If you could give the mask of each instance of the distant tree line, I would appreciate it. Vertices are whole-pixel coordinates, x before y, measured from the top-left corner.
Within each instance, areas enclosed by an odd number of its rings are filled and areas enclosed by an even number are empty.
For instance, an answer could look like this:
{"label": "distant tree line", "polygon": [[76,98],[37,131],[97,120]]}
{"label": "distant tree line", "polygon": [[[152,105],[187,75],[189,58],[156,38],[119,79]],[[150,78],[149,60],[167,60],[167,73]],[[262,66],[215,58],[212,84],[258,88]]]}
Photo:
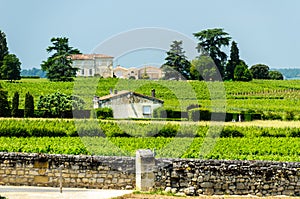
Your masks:
{"label": "distant tree line", "polygon": [[199,41],[197,48],[200,55],[193,60],[189,61],[185,55],[185,52],[182,47],[182,41],[173,41],[167,54],[165,59],[166,61],[161,67],[165,74],[165,79],[207,80],[205,81],[211,80],[250,81],[253,79],[274,79],[278,80],[283,79],[283,75],[278,71],[270,71],[268,66],[261,64],[254,65],[249,68],[245,61],[239,58],[239,50],[236,42],[232,40],[229,59],[227,61],[227,54],[220,49],[229,46],[231,39],[228,33],[224,32],[224,30],[219,28],[214,29],[208,29],[193,34]]}
{"label": "distant tree line", "polygon": [[22,79],[24,77],[35,77],[46,78],[46,72],[40,69],[33,67],[35,68],[29,69],[22,69],[21,71],[21,75]]}

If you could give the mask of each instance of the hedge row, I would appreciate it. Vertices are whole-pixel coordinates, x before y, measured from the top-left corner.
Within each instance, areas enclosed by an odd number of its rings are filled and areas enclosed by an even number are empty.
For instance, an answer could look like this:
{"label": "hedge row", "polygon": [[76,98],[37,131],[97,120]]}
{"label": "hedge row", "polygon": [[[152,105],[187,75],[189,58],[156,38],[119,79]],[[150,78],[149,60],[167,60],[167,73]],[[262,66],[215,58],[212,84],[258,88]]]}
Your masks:
{"label": "hedge row", "polygon": [[295,128],[283,127],[279,128],[271,127],[259,127],[251,126],[247,127],[233,126],[226,126],[222,129],[212,128],[208,125],[201,125],[178,123],[168,123],[163,122],[159,123],[135,122],[120,121],[118,122],[112,121],[90,120],[91,119],[83,120],[73,120],[51,119],[53,120],[38,119],[34,120],[2,119],[0,122],[0,136],[7,137],[69,137],[86,136],[109,137],[208,137],[258,137],[300,137],[300,128]]}
{"label": "hedge row", "polygon": [[261,114],[257,113],[213,113],[207,109],[199,108],[194,108],[187,111],[176,111],[169,109],[165,109],[161,107],[154,110],[153,115],[154,118],[182,118],[186,119],[190,121],[212,121],[210,120],[217,121],[238,121],[240,120],[245,121],[258,120],[262,119],[262,118]]}

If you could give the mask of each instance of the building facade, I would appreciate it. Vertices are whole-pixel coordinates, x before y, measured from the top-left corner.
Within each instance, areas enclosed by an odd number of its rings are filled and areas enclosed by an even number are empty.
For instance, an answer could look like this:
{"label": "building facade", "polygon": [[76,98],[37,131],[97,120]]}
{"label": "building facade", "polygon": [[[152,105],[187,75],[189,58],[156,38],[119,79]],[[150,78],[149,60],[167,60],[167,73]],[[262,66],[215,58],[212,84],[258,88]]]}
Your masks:
{"label": "building facade", "polygon": [[157,80],[163,77],[163,73],[161,69],[157,67],[153,66],[146,66],[139,68],[130,67],[132,68],[126,68],[119,66],[118,66],[112,71],[114,71],[114,75],[118,78],[127,79],[133,78],[131,79],[146,79]]}
{"label": "building facade", "polygon": [[79,77],[86,77],[101,76],[105,78],[109,77],[113,77],[113,57],[111,56],[100,54],[74,54],[76,55],[71,55],[71,58],[73,62],[73,67],[78,68],[77,75]]}
{"label": "building facade", "polygon": [[102,97],[94,97],[94,108],[102,108],[107,107],[112,108],[114,117],[119,119],[124,118],[152,118],[153,114],[153,110],[157,108],[162,106],[164,102],[162,100],[155,98],[155,90],[151,91],[152,95],[148,96],[134,92],[130,91],[122,90],[124,91],[115,91],[110,94]]}

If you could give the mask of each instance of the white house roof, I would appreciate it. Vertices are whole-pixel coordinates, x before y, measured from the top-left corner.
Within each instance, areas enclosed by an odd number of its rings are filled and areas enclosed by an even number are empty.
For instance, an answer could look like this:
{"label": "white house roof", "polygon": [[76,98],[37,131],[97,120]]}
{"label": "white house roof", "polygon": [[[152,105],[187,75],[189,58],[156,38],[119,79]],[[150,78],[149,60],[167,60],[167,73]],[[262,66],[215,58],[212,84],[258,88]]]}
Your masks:
{"label": "white house roof", "polygon": [[131,91],[123,90],[122,91],[118,91],[117,94],[114,94],[114,93],[104,96],[98,98],[100,102],[101,101],[105,101],[107,100],[116,98],[130,94],[133,95],[148,99],[154,101],[156,101],[160,103],[164,103],[164,101],[154,97],[145,95]]}

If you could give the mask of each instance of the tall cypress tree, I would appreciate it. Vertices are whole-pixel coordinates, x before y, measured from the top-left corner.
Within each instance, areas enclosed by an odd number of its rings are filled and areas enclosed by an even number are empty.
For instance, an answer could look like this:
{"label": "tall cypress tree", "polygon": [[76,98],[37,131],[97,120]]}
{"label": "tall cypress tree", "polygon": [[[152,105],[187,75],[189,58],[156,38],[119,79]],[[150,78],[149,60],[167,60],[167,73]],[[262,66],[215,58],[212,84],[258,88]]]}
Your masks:
{"label": "tall cypress tree", "polygon": [[8,98],[8,92],[2,89],[2,87],[0,84],[0,117],[5,117],[9,116],[10,110]]}
{"label": "tall cypress tree", "polygon": [[[9,53],[6,40],[6,36],[5,33],[0,30],[0,67],[2,66],[4,57]],[[1,80],[1,76],[0,74],[0,78]]]}
{"label": "tall cypress tree", "polygon": [[239,50],[235,41],[232,41],[231,46],[230,55],[230,59],[227,64],[226,66],[225,73],[225,79],[228,80],[233,80],[234,78],[234,73],[236,66],[240,64],[241,61],[239,57]]}
{"label": "tall cypress tree", "polygon": [[34,99],[32,95],[28,92],[27,92],[25,96],[25,104],[24,113],[24,117],[33,117],[34,115]]}
{"label": "tall cypress tree", "polygon": [[17,92],[15,92],[12,100],[12,109],[11,113],[12,117],[16,117],[18,116],[19,104],[19,93]]}

